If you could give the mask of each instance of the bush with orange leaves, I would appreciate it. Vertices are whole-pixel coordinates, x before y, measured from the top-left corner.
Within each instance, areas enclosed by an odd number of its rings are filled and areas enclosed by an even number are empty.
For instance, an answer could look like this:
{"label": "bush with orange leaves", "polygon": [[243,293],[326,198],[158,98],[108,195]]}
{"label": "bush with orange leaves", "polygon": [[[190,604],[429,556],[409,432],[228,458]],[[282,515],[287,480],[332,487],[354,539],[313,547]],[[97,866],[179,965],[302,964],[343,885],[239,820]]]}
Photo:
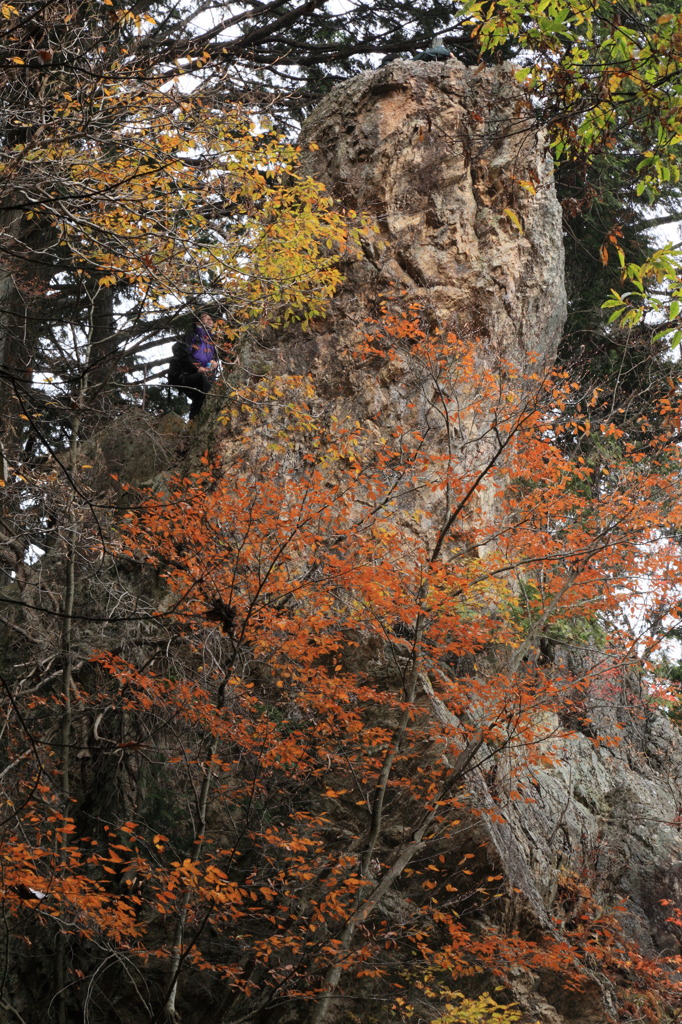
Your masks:
{"label": "bush with orange leaves", "polygon": [[[312,378],[280,378],[245,387],[231,396],[232,454],[142,500],[119,524],[118,558],[163,578],[165,598],[145,628],[171,623],[173,640],[144,661],[99,652],[97,684],[78,693],[78,714],[123,723],[108,742],[121,763],[133,754],[145,782],[125,820],[107,820],[105,840],[92,840],[78,807],[63,806],[41,774],[40,749],[26,751],[5,838],[3,880],[10,929],[20,929],[27,904],[22,886],[44,893],[32,912],[71,936],[71,1004],[116,972],[143,1020],[193,1019],[192,993],[200,983],[215,1019],[230,1024],[292,1012],[314,1024],[353,1017],[357,998],[371,998],[408,1020],[409,994],[393,1002],[406,977],[447,978],[450,986],[482,972],[502,984],[509,970],[554,970],[575,987],[596,968],[626,977],[633,951],[615,926],[552,930],[542,939],[504,934],[502,908],[512,896],[503,876],[477,877],[477,843],[455,865],[449,851],[465,851],[478,813],[503,817],[501,807],[476,808],[470,782],[503,755],[512,774],[553,765],[560,753],[562,710],[592,683],[556,673],[536,657],[541,641],[576,622],[598,623],[603,642],[593,675],[652,657],[678,604],[682,559],[674,538],[680,529],[680,451],[670,438],[642,424],[641,442],[626,440],[602,417],[599,433],[609,439],[614,459],[599,458],[599,478],[583,458],[573,459],[570,440],[592,429],[565,375],[484,365],[474,349],[447,335],[427,336],[413,312],[375,324],[353,358],[373,371],[402,360],[406,379],[429,382],[429,424],[406,392],[403,411],[384,430],[325,414]],[[651,967],[652,1007],[675,988],[660,964]],[[57,695],[30,712],[58,719],[64,696]],[[72,756],[70,736],[50,751],[54,764]],[[633,601],[649,632],[628,632]],[[469,927],[483,906],[489,927]],[[609,955],[593,960],[601,940]]]}

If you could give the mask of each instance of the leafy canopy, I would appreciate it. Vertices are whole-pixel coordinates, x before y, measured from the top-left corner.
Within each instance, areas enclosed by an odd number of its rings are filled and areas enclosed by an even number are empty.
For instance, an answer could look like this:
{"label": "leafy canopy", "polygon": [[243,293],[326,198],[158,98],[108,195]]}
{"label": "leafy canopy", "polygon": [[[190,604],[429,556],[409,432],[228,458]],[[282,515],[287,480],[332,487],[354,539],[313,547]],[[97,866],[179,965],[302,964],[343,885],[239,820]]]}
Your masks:
{"label": "leafy canopy", "polygon": [[[682,132],[682,13],[665,5],[623,0],[617,3],[586,0],[541,0],[531,4],[502,0],[494,4],[477,0],[465,5],[483,56],[513,39],[517,49],[518,79],[525,84],[550,132],[552,149],[557,160],[590,162],[613,150],[620,150],[625,162],[629,154],[636,154],[636,196],[651,207],[679,185]],[[616,233],[604,241],[616,249],[626,290],[614,292],[604,305],[613,311],[610,319],[624,326],[638,325],[648,313],[665,322],[661,329],[677,345],[682,337],[678,322],[682,292],[680,247],[669,243],[651,253],[642,263],[627,262]]]}

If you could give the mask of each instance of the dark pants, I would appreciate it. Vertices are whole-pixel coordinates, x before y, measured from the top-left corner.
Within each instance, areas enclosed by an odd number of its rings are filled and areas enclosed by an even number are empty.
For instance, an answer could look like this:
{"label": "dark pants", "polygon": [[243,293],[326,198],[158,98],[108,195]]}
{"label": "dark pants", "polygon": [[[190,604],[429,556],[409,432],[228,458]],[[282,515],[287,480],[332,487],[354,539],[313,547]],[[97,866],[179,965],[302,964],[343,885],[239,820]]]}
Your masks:
{"label": "dark pants", "polygon": [[179,389],[190,398],[191,404],[189,415],[189,421],[193,420],[199,413],[203,405],[206,395],[210,390],[213,382],[210,376],[207,374],[197,372],[182,374],[180,378]]}

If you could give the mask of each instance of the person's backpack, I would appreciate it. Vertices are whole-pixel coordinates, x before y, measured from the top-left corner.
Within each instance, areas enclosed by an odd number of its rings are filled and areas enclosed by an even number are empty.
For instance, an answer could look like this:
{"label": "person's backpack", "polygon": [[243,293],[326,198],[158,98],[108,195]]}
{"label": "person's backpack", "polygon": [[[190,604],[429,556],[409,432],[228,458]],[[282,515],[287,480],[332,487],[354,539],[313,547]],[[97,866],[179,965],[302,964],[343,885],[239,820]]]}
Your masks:
{"label": "person's backpack", "polygon": [[169,384],[173,386],[178,386],[181,382],[182,375],[189,372],[191,373],[195,369],[190,356],[187,344],[183,341],[178,341],[173,344],[171,360],[170,358],[167,378]]}

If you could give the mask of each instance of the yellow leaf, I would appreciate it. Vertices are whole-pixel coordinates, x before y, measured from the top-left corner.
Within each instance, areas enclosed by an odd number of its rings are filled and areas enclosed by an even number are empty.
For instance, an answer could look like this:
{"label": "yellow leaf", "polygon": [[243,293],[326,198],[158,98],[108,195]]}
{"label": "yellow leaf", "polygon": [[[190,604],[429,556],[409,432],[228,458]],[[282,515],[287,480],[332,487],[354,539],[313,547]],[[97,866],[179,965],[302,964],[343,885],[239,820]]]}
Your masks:
{"label": "yellow leaf", "polygon": [[523,229],[519,218],[517,214],[509,207],[504,209],[504,213],[512,222],[520,233],[523,234]]}
{"label": "yellow leaf", "polygon": [[11,62],[12,62],[19,65],[23,65],[25,63],[23,59],[19,57],[15,56],[9,58]]}

